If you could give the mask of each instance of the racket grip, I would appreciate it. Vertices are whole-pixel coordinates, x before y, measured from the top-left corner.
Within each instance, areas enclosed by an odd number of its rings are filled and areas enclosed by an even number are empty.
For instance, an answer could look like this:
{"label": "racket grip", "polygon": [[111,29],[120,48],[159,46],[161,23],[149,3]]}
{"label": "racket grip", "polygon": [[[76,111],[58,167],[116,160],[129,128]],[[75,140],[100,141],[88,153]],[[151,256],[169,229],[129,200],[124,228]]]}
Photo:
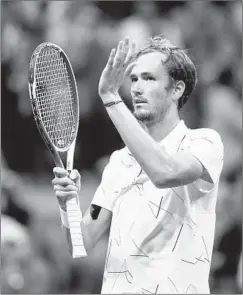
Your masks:
{"label": "racket grip", "polygon": [[72,247],[72,256],[73,258],[77,258],[86,257],[87,253],[84,246],[83,237],[81,226],[81,224],[82,214],[78,203],[75,198],[74,198],[67,201],[67,207],[66,207],[69,225]]}

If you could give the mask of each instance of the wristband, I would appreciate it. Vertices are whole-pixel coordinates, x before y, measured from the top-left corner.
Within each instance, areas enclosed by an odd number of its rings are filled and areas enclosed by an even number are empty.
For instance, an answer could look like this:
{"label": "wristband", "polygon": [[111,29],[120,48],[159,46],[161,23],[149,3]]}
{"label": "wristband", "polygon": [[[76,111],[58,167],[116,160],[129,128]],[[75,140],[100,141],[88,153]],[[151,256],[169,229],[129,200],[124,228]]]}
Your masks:
{"label": "wristband", "polygon": [[71,227],[69,225],[67,213],[60,207],[59,207],[61,219],[61,221],[64,227],[69,228]]}
{"label": "wristband", "polygon": [[105,107],[109,107],[116,104],[123,102],[122,100],[118,100],[116,101],[105,103],[104,104]]}

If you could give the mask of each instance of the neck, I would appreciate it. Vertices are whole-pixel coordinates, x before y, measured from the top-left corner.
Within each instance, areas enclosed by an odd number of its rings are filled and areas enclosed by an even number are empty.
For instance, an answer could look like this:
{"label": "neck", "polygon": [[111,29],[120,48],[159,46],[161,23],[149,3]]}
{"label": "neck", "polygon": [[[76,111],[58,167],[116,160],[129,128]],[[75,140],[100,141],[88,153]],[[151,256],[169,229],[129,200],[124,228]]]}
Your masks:
{"label": "neck", "polygon": [[162,119],[162,120],[159,121],[150,125],[148,124],[144,125],[145,129],[153,138],[155,140],[158,142],[159,142],[165,138],[176,126],[179,122],[180,120],[178,112],[176,114],[172,114],[169,110]]}

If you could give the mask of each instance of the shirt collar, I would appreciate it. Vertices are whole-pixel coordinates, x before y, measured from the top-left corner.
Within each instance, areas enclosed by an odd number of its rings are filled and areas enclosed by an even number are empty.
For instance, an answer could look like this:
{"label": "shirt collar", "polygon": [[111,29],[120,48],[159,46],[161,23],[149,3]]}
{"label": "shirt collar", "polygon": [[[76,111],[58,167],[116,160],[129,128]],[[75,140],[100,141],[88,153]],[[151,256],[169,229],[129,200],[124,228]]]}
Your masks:
{"label": "shirt collar", "polygon": [[180,120],[178,124],[175,127],[165,138],[161,140],[159,144],[164,147],[167,151],[168,152],[173,153],[177,152],[180,146],[180,144],[185,136],[188,130],[188,129],[183,120]]}
{"label": "shirt collar", "polygon": [[[169,134],[159,142],[159,145],[164,147],[168,153],[173,153],[177,152],[180,146],[180,144],[185,136],[188,130],[188,128],[185,124],[183,120],[180,120],[179,122]],[[131,156],[133,159],[133,156],[127,146],[125,149],[129,156]]]}

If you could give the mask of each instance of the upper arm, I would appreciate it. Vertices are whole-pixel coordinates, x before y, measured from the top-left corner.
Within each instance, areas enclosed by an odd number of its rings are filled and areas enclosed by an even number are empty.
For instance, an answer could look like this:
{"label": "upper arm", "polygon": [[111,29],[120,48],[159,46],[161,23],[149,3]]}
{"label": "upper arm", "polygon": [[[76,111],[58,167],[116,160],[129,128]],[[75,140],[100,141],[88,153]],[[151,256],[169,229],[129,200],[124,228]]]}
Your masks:
{"label": "upper arm", "polygon": [[112,211],[118,196],[116,180],[120,178],[118,174],[119,172],[119,154],[116,150],[112,155],[108,164],[105,168],[103,173],[101,182],[99,186],[96,191],[90,206],[86,212],[84,216],[82,224],[84,233],[86,237],[87,249],[93,248],[98,241],[102,236],[110,227],[112,216]]}
{"label": "upper arm", "polygon": [[85,244],[86,249],[92,249],[104,234],[110,227],[112,217],[112,213],[111,211],[106,209],[99,206],[93,207],[93,205],[91,205],[87,210],[83,218],[82,223],[82,231],[86,238],[85,240],[86,246]]}
{"label": "upper arm", "polygon": [[[218,181],[220,174],[222,170],[223,162],[223,145],[221,139],[219,135],[216,131],[209,129],[199,129],[195,130],[192,130],[185,140],[179,152],[172,156],[173,163],[175,168],[166,181],[166,187],[169,187],[185,185],[190,183],[194,183],[197,185],[199,180],[203,180],[208,190]],[[202,185],[202,182],[199,183]]]}
{"label": "upper arm", "polygon": [[183,152],[179,152],[171,157],[171,159],[173,162],[173,169],[162,178],[157,187],[164,188],[174,187],[186,185],[195,181],[200,178],[204,176],[205,171],[203,166],[198,159],[194,157],[191,153],[186,151],[181,151]]}

